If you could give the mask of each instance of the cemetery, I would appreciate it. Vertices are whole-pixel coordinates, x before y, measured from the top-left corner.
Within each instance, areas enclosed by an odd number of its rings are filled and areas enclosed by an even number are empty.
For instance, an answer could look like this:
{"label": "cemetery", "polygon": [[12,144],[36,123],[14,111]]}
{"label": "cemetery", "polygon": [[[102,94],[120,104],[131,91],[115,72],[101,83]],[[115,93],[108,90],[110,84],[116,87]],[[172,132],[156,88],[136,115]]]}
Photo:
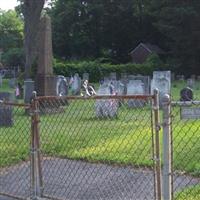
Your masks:
{"label": "cemetery", "polygon": [[[144,10],[152,11],[147,4],[142,5],[132,2],[140,13],[132,16],[127,15],[127,21],[138,21],[135,27],[141,26],[139,32],[130,30],[122,31],[112,24],[118,24],[113,17],[118,15],[119,26],[127,25],[124,21],[120,21],[119,12],[123,15],[131,12],[126,8],[127,4],[110,1],[107,6],[104,2],[97,4],[85,1],[54,1],[50,2],[43,0],[21,0],[16,11],[0,11],[0,42],[0,200],[28,199],[35,200],[44,199],[63,200],[70,199],[91,200],[106,199],[165,200],[200,200],[200,75],[195,74],[198,70],[199,62],[192,50],[184,54],[178,47],[183,47],[174,38],[163,34],[158,27],[154,28],[155,24]],[[167,45],[161,42],[157,45],[146,42],[149,38],[143,32],[143,20],[148,24],[146,17],[152,22],[147,27],[155,38],[159,37],[166,41]],[[15,20],[17,33],[5,34],[5,20],[4,16]],[[140,39],[138,35],[143,35],[144,39]],[[171,41],[177,44],[171,47]],[[189,54],[195,60],[189,60]],[[128,41],[132,36],[134,41]],[[117,11],[113,15],[113,9]],[[21,20],[18,15],[23,16]],[[111,33],[110,37],[105,36]]]}
{"label": "cemetery", "polygon": [[[151,126],[150,122],[151,114],[151,103],[147,101],[135,99],[129,100],[124,99],[121,103],[116,99],[100,99],[93,99],[86,101],[68,100],[69,104],[65,105],[61,104],[63,108],[64,112],[51,114],[40,115],[40,126],[42,150],[46,156],[53,156],[75,160],[84,160],[90,163],[96,163],[96,162],[126,166],[128,165],[137,166],[144,166],[148,168],[152,168],[153,164],[150,158],[151,154]],[[173,139],[173,143],[175,151],[173,155],[176,159],[173,160],[174,170],[180,171],[193,176],[190,186],[196,185],[200,170],[198,165],[200,157],[195,153],[195,149],[199,149],[198,136],[195,131],[200,125],[198,114],[196,118],[194,117],[189,118],[187,113],[185,119],[181,115],[180,107],[173,107]],[[29,144],[29,133],[26,129],[30,121],[30,117],[25,114],[24,109],[10,106],[0,110],[8,117],[8,122],[3,114],[1,117],[0,130],[1,146],[11,146],[11,148],[7,148],[2,152],[1,167],[7,167],[27,160],[29,156],[28,148]],[[97,92],[97,96],[128,95],[144,95],[147,91],[151,94],[151,86],[155,87],[156,82],[153,81],[141,82],[142,76],[132,75],[125,81],[106,77],[104,83],[93,83]],[[198,98],[200,82],[196,81],[192,89],[186,90],[186,95],[183,90],[188,84],[186,80],[174,80],[170,85],[172,97],[175,101],[189,102]],[[71,79],[60,76],[58,78],[58,83],[56,87],[58,91],[57,96],[62,98],[77,95],[80,97],[83,92],[80,83],[83,81],[75,74],[73,80],[77,80],[77,85],[76,87],[79,91],[75,93],[75,87],[69,83]],[[25,102],[25,99],[18,99],[14,98],[14,90],[9,84],[9,80],[3,79],[1,88],[0,89],[1,99],[11,102]],[[19,142],[15,135],[17,132],[21,133],[20,137],[24,137]],[[3,97],[8,94],[2,91],[10,91],[12,98]],[[188,190],[177,197],[179,199],[186,194]],[[169,88],[164,86],[163,91],[168,92]],[[196,106],[192,105],[193,109],[197,112]],[[11,139],[5,141],[5,136]],[[199,191],[197,186],[193,191]],[[160,83],[158,87],[163,87]],[[149,87],[149,91],[144,89]],[[184,108],[188,109],[187,104]],[[159,76],[162,82],[163,78]],[[191,112],[186,110],[182,112]],[[45,131],[48,126],[48,132]],[[190,150],[195,147],[194,151]],[[146,80],[146,76],[142,79]],[[53,100],[51,104],[55,104]]]}

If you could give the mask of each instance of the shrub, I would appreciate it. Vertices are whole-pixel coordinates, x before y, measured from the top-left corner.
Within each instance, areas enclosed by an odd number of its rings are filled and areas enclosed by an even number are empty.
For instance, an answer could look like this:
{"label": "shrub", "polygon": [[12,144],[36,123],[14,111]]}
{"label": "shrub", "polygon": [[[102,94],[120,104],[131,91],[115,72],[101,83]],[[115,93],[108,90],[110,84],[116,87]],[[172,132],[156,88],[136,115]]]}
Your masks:
{"label": "shrub", "polygon": [[155,62],[146,62],[143,64],[136,64],[132,63],[122,64],[118,64],[102,63],[98,61],[100,60],[91,61],[71,62],[56,60],[54,60],[54,70],[55,74],[60,75],[69,76],[73,75],[77,72],[80,76],[85,72],[86,72],[90,74],[90,81],[93,82],[97,82],[103,78],[104,76],[108,76],[111,72],[115,72],[119,75],[122,73],[135,74],[148,75],[152,74],[153,71],[161,67],[159,66],[161,65],[156,65]]}

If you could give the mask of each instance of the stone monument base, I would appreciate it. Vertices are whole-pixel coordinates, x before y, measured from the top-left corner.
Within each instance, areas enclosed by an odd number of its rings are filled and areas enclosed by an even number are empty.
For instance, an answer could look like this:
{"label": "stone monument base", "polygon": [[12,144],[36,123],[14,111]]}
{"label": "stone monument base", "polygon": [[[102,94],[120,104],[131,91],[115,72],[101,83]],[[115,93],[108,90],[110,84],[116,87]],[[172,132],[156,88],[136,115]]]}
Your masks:
{"label": "stone monument base", "polygon": [[38,74],[36,77],[36,82],[35,80],[36,86],[37,96],[56,96],[56,90],[57,76],[52,75],[48,75]]}

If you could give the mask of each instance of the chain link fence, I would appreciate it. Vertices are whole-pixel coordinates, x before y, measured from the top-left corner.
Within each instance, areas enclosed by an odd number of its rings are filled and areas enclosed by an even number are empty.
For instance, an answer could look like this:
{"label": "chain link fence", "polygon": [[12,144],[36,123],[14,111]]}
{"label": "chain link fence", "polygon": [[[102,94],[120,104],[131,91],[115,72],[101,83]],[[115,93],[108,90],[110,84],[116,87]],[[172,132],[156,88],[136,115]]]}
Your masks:
{"label": "chain link fence", "polygon": [[200,115],[200,101],[173,101],[172,104],[171,114],[172,122],[172,134],[173,152],[172,156],[173,168],[173,195],[174,199],[179,200],[184,200],[189,199],[196,200],[200,198],[200,152],[199,154],[200,146],[200,119],[199,121]]}
{"label": "chain link fence", "polygon": [[[0,194],[17,197],[23,199],[30,197],[33,199],[38,196],[53,199],[114,199],[155,199],[157,193],[155,188],[159,179],[155,172],[160,170],[158,160],[156,156],[155,140],[156,136],[155,120],[152,105],[153,96],[111,97],[106,96],[88,98],[80,97],[38,97],[33,99],[31,106],[16,104],[1,104],[1,109],[9,107],[11,111],[12,120],[10,125],[0,124],[1,147],[0,156],[1,161],[0,176]],[[3,110],[4,115],[9,111]]]}
{"label": "chain link fence", "polygon": [[28,105],[14,104],[0,102],[0,107],[0,193],[9,196],[14,196],[23,199],[30,197],[30,163],[29,159],[30,151],[30,129],[31,123],[29,115],[26,113],[26,109],[28,109]]}

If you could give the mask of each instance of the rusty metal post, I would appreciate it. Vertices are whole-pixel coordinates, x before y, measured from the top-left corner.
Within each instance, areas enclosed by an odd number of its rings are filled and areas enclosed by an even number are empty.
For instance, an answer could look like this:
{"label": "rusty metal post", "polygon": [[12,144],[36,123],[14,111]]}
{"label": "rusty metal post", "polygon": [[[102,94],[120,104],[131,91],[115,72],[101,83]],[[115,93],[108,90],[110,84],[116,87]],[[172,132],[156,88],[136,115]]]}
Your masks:
{"label": "rusty metal post", "polygon": [[155,167],[156,185],[156,198],[157,200],[161,200],[161,195],[162,197],[161,190],[162,186],[161,185],[161,172],[160,149],[160,135],[159,137],[160,131],[160,125],[159,108],[159,92],[156,88],[154,91],[154,99],[153,104],[154,116],[155,138],[155,143],[154,141],[155,147],[155,155],[154,159]]}
{"label": "rusty metal post", "polygon": [[165,94],[162,100],[163,118],[163,180],[162,184],[163,188],[163,200],[171,200],[172,198],[172,163],[171,154],[172,150],[171,143],[171,115],[170,96],[167,94]]}
{"label": "rusty metal post", "polygon": [[42,196],[43,185],[42,180],[41,158],[40,155],[40,148],[39,129],[39,110],[38,101],[36,97],[36,92],[33,92],[33,97],[31,103],[31,118],[32,122],[31,127],[32,132],[31,135],[31,187],[32,193],[31,198],[32,200],[36,200]]}

